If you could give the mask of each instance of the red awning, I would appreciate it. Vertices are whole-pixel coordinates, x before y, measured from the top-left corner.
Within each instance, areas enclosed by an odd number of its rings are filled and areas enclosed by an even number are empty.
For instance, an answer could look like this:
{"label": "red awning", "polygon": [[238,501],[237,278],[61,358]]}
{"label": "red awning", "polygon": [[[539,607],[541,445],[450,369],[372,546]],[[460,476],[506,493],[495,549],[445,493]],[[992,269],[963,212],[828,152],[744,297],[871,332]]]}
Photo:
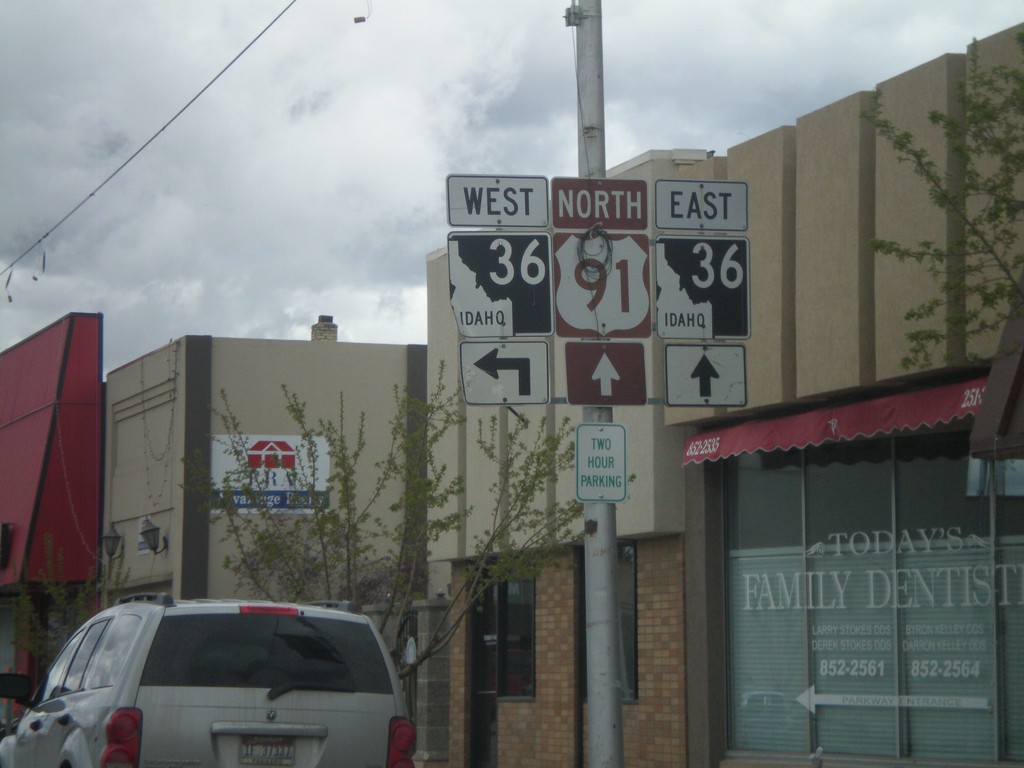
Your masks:
{"label": "red awning", "polygon": [[773,419],[753,420],[730,426],[701,432],[687,439],[684,451],[683,464],[721,459],[756,451],[785,450],[819,445],[827,441],[865,438],[901,430],[933,426],[977,414],[988,377],[982,377],[973,380],[892,395],[865,401],[820,409]]}

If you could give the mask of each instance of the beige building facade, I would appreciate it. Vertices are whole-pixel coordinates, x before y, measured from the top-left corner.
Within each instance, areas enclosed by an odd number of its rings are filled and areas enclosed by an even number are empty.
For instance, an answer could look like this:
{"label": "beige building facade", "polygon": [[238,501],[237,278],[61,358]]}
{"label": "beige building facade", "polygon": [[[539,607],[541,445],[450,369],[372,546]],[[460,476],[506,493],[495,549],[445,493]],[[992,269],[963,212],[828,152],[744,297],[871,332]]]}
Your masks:
{"label": "beige building facade", "polygon": [[[726,157],[688,151],[653,151],[608,171],[609,178],[646,180],[650,192],[660,179],[742,181],[748,188],[751,332],[745,348],[746,401],[744,408],[664,406],[664,342],[655,335],[644,342],[648,405],[614,407],[614,421],[627,427],[631,481],[628,499],[617,505],[625,761],[630,766],[803,766],[820,746],[827,765],[994,765],[1024,760],[1024,681],[1013,653],[1024,625],[1024,556],[1012,467],[972,461],[968,439],[997,339],[985,338],[948,350],[955,362],[912,373],[904,370],[906,311],[937,295],[936,281],[920,266],[875,253],[874,239],[953,245],[962,230],[955,218],[931,204],[922,183],[865,119],[872,93],[856,93],[727,150]],[[452,652],[450,766],[586,765],[587,737],[582,569],[579,549],[568,545],[563,564],[493,600],[458,636]],[[964,48],[880,83],[884,116],[913,133],[944,172],[961,173],[927,112],[960,113],[957,91],[970,61]],[[448,250],[428,256],[430,366],[458,384],[460,336],[451,305]],[[472,445],[478,420],[516,418],[505,408],[466,405],[467,429],[448,444],[446,456],[469,480],[465,504],[487,508],[490,471]],[[552,335],[548,352],[553,375],[551,404],[514,407],[529,417],[582,419],[581,407],[566,404],[565,343],[572,340]],[[473,516],[435,552],[434,583],[442,589],[458,578],[484,520]],[[1021,65],[1015,27],[978,43],[981,65]],[[565,477],[551,493],[571,499],[574,478]],[[651,255],[662,234],[651,230]]]}
{"label": "beige building facade", "polygon": [[[267,506],[290,518],[289,494],[301,490],[280,477],[289,451],[303,451],[300,429],[288,410],[283,387],[305,405],[305,419],[314,428],[322,420],[338,428],[342,397],[349,450],[355,450],[360,416],[365,415],[364,445],[354,475],[359,504],[368,503],[380,476],[376,465],[391,449],[390,421],[396,413],[396,395],[428,398],[426,346],[338,342],[338,329],[331,316],[321,316],[311,328],[310,340],[272,340],[185,336],[108,373],[106,384],[104,538],[119,545],[113,556],[101,554],[103,567],[111,575],[106,600],[138,592],[166,592],[176,599],[254,599],[265,594],[240,580],[224,561],[239,554],[238,546],[228,535],[224,514],[210,511],[203,484],[207,477],[216,480],[238,467],[237,456],[226,451],[226,431],[220,415],[230,411],[237,420],[248,466],[270,467],[262,492],[269,495]],[[448,663],[444,654],[423,663],[406,681],[407,705],[417,725],[419,747],[422,754],[447,754]],[[400,648],[411,637],[425,644],[448,604],[442,596],[419,593],[395,636],[391,625],[380,629],[389,643],[394,635]],[[392,482],[373,503],[371,514],[386,526],[398,523],[391,509],[401,490]],[[339,470],[328,459],[326,445],[319,445],[318,489],[336,495],[337,488],[327,483],[327,475]],[[142,532],[153,525],[159,529],[150,549]],[[376,619],[380,611],[373,604],[359,606]],[[368,594],[380,594],[379,583],[365,585]],[[336,595],[317,595],[315,599],[338,599]]]}
{"label": "beige building facade", "polygon": [[[628,434],[629,496],[616,506],[625,759],[627,766],[805,767],[808,753],[821,746],[828,765],[997,765],[1024,762],[1024,670],[1012,651],[1024,641],[1024,528],[1012,466],[981,466],[969,456],[968,437],[989,366],[943,365],[911,374],[903,370],[905,311],[934,295],[936,283],[919,267],[874,254],[872,239],[955,241],[958,223],[930,204],[921,184],[863,118],[871,94],[856,93],[716,155],[690,150],[652,151],[608,171],[611,178],[646,181],[652,202],[658,179],[743,181],[749,196],[751,338],[728,342],[744,348],[746,397],[743,408],[664,406],[665,342],[655,334],[642,340],[648,404],[613,408]],[[207,515],[187,458],[211,467],[222,389],[247,433],[262,439],[294,436],[280,384],[309,403],[311,418],[334,418],[341,390],[348,413],[389,414],[395,385],[423,395],[442,369],[449,388],[461,385],[460,337],[453,312],[447,249],[427,257],[428,347],[338,343],[328,317],[315,325],[309,341],[242,340],[188,335],[107,374],[103,530],[120,534],[123,547],[104,563],[124,573],[123,591],[166,591],[179,598],[238,597],[235,578],[220,565],[228,551],[219,522]],[[461,627],[451,647],[450,673],[439,687],[419,754],[421,763],[456,768],[586,765],[588,738],[582,549],[573,541],[539,578],[497,586]],[[501,435],[518,415],[582,421],[582,407],[568,404],[564,336],[547,338],[552,398],[548,405],[462,405],[466,424],[440,447],[440,456],[468,482],[458,508],[477,511],[434,548],[428,594],[442,600],[462,578],[476,538],[486,533],[494,470],[474,444],[477,425],[495,417]],[[926,112],[957,113],[956,87],[967,71],[968,56],[958,51],[881,82],[886,115],[924,141],[943,170],[957,171]],[[1014,28],[980,42],[981,62],[1020,65]],[[566,476],[550,492],[549,499],[573,498],[575,478]],[[995,350],[994,337],[965,350],[986,360]],[[370,430],[367,456],[380,453],[383,430]],[[155,554],[141,534],[158,526]],[[653,261],[659,231],[646,232]]]}
{"label": "beige building facade", "polygon": [[[165,591],[178,598],[221,598],[241,596],[234,575],[222,567],[226,555],[234,553],[233,544],[226,542],[223,521],[204,512],[207,503],[200,484],[203,471],[211,472],[211,458],[219,449],[214,437],[226,433],[219,416],[229,406],[245,434],[255,441],[275,436],[298,448],[298,427],[287,411],[283,385],[307,405],[307,419],[337,421],[340,395],[344,393],[345,412],[353,429],[361,413],[367,414],[366,453],[356,479],[372,487],[375,461],[387,450],[387,422],[394,410],[394,387],[425,397],[426,348],[420,346],[338,343],[337,327],[327,315],[312,327],[310,341],[237,339],[187,335],[107,374],[105,531],[112,526],[124,537],[123,558],[117,564],[123,573],[123,591]],[[148,523],[160,528],[157,554],[146,547],[140,532]]]}

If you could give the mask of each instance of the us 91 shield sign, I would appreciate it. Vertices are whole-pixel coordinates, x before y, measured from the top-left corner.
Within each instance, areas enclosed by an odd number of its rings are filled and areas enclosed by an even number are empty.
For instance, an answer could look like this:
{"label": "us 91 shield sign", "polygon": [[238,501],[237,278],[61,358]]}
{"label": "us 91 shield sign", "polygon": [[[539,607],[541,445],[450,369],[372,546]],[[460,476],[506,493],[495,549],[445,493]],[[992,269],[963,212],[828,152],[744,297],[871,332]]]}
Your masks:
{"label": "us 91 shield sign", "polygon": [[450,291],[451,305],[461,334],[468,337],[544,336],[553,334],[553,318],[551,244],[548,233],[473,232],[469,233],[451,233],[448,238]]}
{"label": "us 91 shield sign", "polygon": [[646,235],[637,234],[612,236],[594,239],[572,233],[555,233],[556,300],[557,330],[560,336],[572,338],[595,337],[621,337],[644,338],[650,336],[650,271],[648,254],[649,242]]}

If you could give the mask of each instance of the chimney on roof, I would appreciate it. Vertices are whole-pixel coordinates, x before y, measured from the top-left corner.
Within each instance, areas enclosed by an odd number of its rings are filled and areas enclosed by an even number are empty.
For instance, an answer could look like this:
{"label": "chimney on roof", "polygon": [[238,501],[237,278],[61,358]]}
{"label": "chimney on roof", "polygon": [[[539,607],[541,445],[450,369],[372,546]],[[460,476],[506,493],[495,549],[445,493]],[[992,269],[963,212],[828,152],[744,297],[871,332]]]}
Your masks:
{"label": "chimney on roof", "polygon": [[317,323],[311,327],[311,341],[337,341],[338,337],[338,327],[333,321],[333,316],[327,315],[320,315]]}

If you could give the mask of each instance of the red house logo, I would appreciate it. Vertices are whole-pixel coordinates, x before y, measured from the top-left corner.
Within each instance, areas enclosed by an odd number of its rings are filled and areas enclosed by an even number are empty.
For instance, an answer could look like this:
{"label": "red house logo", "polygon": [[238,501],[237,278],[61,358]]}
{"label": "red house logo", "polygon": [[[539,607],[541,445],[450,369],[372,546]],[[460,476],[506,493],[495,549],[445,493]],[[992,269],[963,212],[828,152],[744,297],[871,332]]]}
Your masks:
{"label": "red house logo", "polygon": [[295,451],[289,443],[283,440],[257,440],[247,451],[248,466],[253,469],[263,468],[268,469],[294,469],[296,461]]}

